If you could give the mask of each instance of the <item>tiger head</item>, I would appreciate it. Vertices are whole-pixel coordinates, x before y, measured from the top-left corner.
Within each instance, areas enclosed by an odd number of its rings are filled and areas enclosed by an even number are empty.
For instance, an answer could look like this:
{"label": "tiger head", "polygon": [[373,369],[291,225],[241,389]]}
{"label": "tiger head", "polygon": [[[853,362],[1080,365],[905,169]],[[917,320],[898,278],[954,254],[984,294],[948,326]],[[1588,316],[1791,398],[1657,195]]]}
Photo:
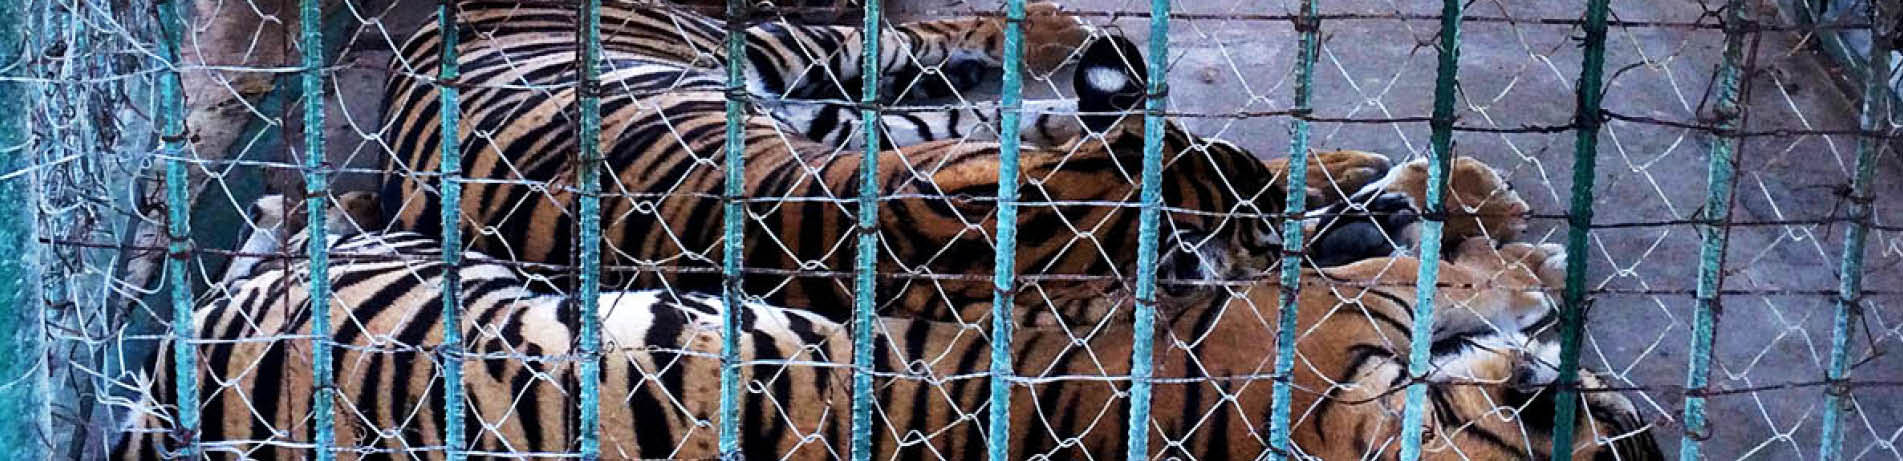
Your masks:
{"label": "tiger head", "polygon": [[[1178,297],[1213,291],[1196,289],[1198,284],[1247,277],[1269,268],[1279,258],[1283,240],[1280,230],[1286,199],[1286,160],[1264,162],[1256,154],[1228,141],[1194,135],[1175,120],[1161,119],[1160,130],[1148,132],[1144,117],[1136,114],[1148,98],[1148,68],[1137,45],[1120,35],[1097,36],[1083,48],[1073,80],[1081,123],[1091,133],[1062,148],[1078,158],[1083,152],[1106,151],[1115,163],[1114,177],[1105,179],[1126,186],[1123,202],[1138,202],[1137,185],[1142,184],[1144,143],[1152,136],[1161,136],[1161,238],[1157,266],[1162,294]],[[1385,157],[1361,151],[1337,151],[1318,154],[1309,167],[1308,193],[1314,196],[1333,179],[1365,184],[1390,169]]]}
{"label": "tiger head", "polygon": [[[1363,186],[1346,199],[1328,206],[1305,223],[1308,235],[1312,235],[1308,248],[1315,266],[1332,267],[1367,258],[1386,256],[1418,246],[1428,181],[1427,159],[1419,159],[1388,170],[1384,176]],[[1472,157],[1456,157],[1446,174],[1447,188],[1444,202],[1447,213],[1441,241],[1442,257],[1460,255],[1457,246],[1470,238],[1483,237],[1500,243],[1513,240],[1526,230],[1529,206],[1495,169]]]}
{"label": "tiger head", "polygon": [[[250,208],[248,217],[252,221],[249,234],[238,248],[237,253],[226,267],[221,283],[228,285],[233,281],[277,265],[283,259],[268,259],[266,255],[279,252],[292,237],[307,232],[308,210],[303,204],[283,195],[273,194],[259,198]],[[336,235],[361,233],[366,230],[380,228],[383,224],[378,195],[371,192],[353,191],[335,195],[326,208],[325,232]]]}
{"label": "tiger head", "polygon": [[[1475,337],[1435,353],[1426,379],[1431,410],[1423,419],[1425,427],[1421,450],[1423,460],[1549,459],[1557,429],[1555,422],[1560,345],[1556,342],[1533,340],[1519,333],[1507,333]],[[1633,403],[1608,385],[1595,373],[1581,369],[1577,383],[1580,392],[1575,396],[1572,459],[1663,460],[1663,455]],[[1331,398],[1355,417],[1337,417],[1322,421],[1320,429],[1336,439],[1387,440],[1397,439],[1406,398],[1407,367],[1400,361],[1385,361],[1357,368]],[[1352,459],[1366,455],[1361,448],[1381,446],[1377,443],[1365,445],[1313,443],[1300,446],[1317,448],[1322,459]]]}
{"label": "tiger head", "polygon": [[[1496,248],[1491,241],[1475,237],[1455,247],[1458,256],[1440,266],[1428,370],[1423,459],[1547,459],[1554,443],[1559,344],[1539,338],[1535,329],[1547,322],[1551,304],[1546,296],[1563,282],[1563,250],[1555,246],[1512,243]],[[1294,442],[1301,453],[1320,459],[1389,459],[1397,454],[1410,377],[1411,322],[1419,260],[1409,257],[1374,258],[1310,273],[1323,279],[1302,288],[1297,315],[1294,416]],[[1227,302],[1218,319],[1176,324],[1216,324],[1207,334],[1181,337],[1211,338],[1196,352],[1194,372],[1215,376],[1260,373],[1275,350],[1274,330],[1257,320],[1278,317],[1280,285],[1271,280],[1251,288],[1247,297]],[[1580,370],[1572,449],[1575,459],[1663,459],[1635,405],[1588,370]],[[1237,400],[1269,406],[1268,390],[1257,389]]]}

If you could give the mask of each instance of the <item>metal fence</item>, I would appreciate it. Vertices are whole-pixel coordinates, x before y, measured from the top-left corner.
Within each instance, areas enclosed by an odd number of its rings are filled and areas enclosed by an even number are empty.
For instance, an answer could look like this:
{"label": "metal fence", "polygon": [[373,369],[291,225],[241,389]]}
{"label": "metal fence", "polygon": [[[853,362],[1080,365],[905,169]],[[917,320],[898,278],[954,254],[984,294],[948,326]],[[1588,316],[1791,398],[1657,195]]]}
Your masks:
{"label": "metal fence", "polygon": [[[1045,429],[1014,427],[1010,409],[1036,384],[1069,379],[1121,382],[1128,428],[1127,458],[1144,460],[1178,442],[1153,424],[1152,390],[1172,382],[1150,368],[1157,350],[1159,241],[1167,240],[1162,134],[1166,119],[1289,161],[1287,217],[1309,211],[1300,188],[1317,147],[1369,149],[1429,160],[1425,216],[1447,216],[1445,177],[1455,154],[1483,157],[1506,172],[1534,204],[1532,240],[1562,242],[1568,255],[1560,306],[1558,402],[1576,402],[1578,369],[1604,370],[1614,388],[1633,394],[1653,433],[1682,459],[1887,459],[1903,457],[1903,374],[1894,354],[1903,350],[1902,241],[1892,222],[1899,183],[1891,87],[1897,6],[1883,2],[1840,6],[1821,16],[1748,0],[1657,5],[1645,1],[1247,2],[1074,2],[1070,14],[1147,41],[1148,82],[1139,194],[1125,204],[1141,210],[1128,357],[1128,375],[1082,377],[1013,369],[1013,308],[1026,295],[1018,241],[1020,124],[1027,93],[1058,85],[1022,68],[1024,1],[947,7],[868,3],[861,12],[864,49],[877,50],[893,21],[882,7],[919,17],[1007,17],[996,107],[1002,107],[996,214],[994,300],[988,321],[971,326],[990,346],[985,422],[988,435]],[[383,61],[421,21],[455,29],[454,3],[345,0],[161,1],[30,0],[0,4],[0,62],[8,63],[0,91],[0,196],[0,331],[11,332],[0,345],[0,449],[30,457],[98,458],[120,437],[160,340],[196,338],[195,307],[223,296],[216,279],[254,223],[246,207],[265,192],[303,194],[311,229],[321,229],[336,192],[365,189],[388,154],[375,88],[395,77],[459,82],[455,45],[434,69],[389,69]],[[855,210],[852,267],[828,267],[852,280],[850,449],[836,458],[871,459],[873,434],[886,430],[875,362],[878,274],[881,131],[864,130],[860,179],[839,201]],[[566,286],[577,313],[575,451],[540,455],[593,459],[626,456],[602,450],[600,380],[603,200],[617,200],[600,168],[577,168],[574,283]],[[746,271],[745,227],[759,223],[748,192],[743,119],[759,100],[732,90],[718,168],[724,180],[719,228],[678,231],[721,232],[721,300],[735,306],[761,296],[739,282]],[[366,453],[335,438],[338,408],[333,335],[329,279],[311,277],[312,332],[263,340],[306,341],[315,378],[309,443],[295,446],[319,460]],[[1419,270],[1399,457],[1421,458],[1428,396],[1439,258],[1425,258]],[[774,388],[744,377],[739,313],[721,315],[717,416],[707,421],[725,455],[742,451],[741,399]],[[1292,393],[1299,332],[1296,309],[1280,309],[1272,371],[1248,378],[1274,388],[1263,456],[1291,456]],[[725,69],[729,88],[746,88],[744,17],[771,22],[754,4],[730,0]],[[600,93],[581,91],[575,162],[603,165]],[[440,443],[401,456],[475,456],[462,405],[447,405]],[[1303,222],[1287,220],[1278,277],[1291,306],[1302,288]],[[232,385],[205,377],[195,347],[170,348],[178,399],[197,401],[200,387]],[[868,127],[905,108],[880,99],[878,52],[863,65],[858,115]],[[602,63],[602,0],[581,0],[576,62]],[[442,136],[442,197],[462,197],[462,148],[456,136]],[[466,248],[463,206],[444,206],[440,218],[444,248]],[[441,325],[462,325],[463,294],[453,274],[440,292]],[[464,400],[464,360],[441,360],[444,401]],[[459,85],[440,84],[442,133],[457,132]],[[1576,405],[1555,405],[1556,447],[1571,447]],[[171,430],[192,434],[203,418],[197,405],[178,405]],[[1441,254],[1442,219],[1427,219],[1418,254]],[[325,274],[330,249],[318,238],[296,258]],[[1814,50],[1860,61],[1848,74],[1830,74]],[[1012,437],[992,436],[982,447],[992,460],[1010,458]],[[441,328],[446,357],[464,353],[461,328]],[[579,86],[600,89],[603,66],[582,65]],[[451,268],[468,264],[458,250],[437,256]],[[953,105],[980,108],[982,95],[957,95]],[[1862,53],[1839,37],[1864,36]],[[192,443],[186,455],[218,450]],[[1853,82],[1849,98],[1832,85]]]}

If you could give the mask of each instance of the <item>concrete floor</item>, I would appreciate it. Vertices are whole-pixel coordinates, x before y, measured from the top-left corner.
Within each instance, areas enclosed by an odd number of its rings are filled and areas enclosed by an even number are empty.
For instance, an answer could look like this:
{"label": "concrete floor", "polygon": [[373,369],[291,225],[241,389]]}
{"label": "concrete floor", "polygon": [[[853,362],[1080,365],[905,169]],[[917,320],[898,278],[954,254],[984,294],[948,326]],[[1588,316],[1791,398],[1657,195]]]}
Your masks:
{"label": "concrete floor", "polygon": [[[1834,294],[1844,230],[1839,224],[1733,226],[1723,288],[1742,292],[1723,297],[1710,382],[1720,390],[1820,381],[1829,357]],[[1610,372],[1616,385],[1649,388],[1638,401],[1669,453],[1678,446],[1700,237],[1696,228],[1682,224],[1594,230],[1589,257],[1595,297],[1585,354],[1587,367]],[[1470,1],[1468,15],[1512,19],[1467,23],[1462,33],[1460,124],[1499,128],[1564,125],[1571,119],[1581,55],[1577,26],[1539,24],[1536,18],[1578,19],[1581,2],[1552,0]],[[1433,101],[1436,19],[1343,19],[1322,24],[1325,41],[1314,89],[1317,116],[1353,118],[1426,117]],[[1171,111],[1208,114],[1284,110],[1291,106],[1296,35],[1287,21],[1199,19],[1171,22]],[[1594,223],[1603,224],[1671,222],[1695,219],[1704,203],[1709,138],[1694,130],[1614,120],[1600,137]],[[1620,114],[1692,123],[1709,116],[1710,82],[1723,48],[1723,33],[1710,28],[1614,27],[1608,47],[1606,108]],[[1753,136],[1742,143],[1733,217],[1737,222],[1804,221],[1846,214],[1838,188],[1849,183],[1856,140],[1850,136]],[[1795,32],[1769,32],[1757,37],[1747,79],[1748,130],[1854,130],[1858,107],[1832,83],[1835,77]],[[1806,459],[1816,456],[1823,388],[1802,387],[1717,396],[1710,401],[1709,459]],[[1863,322],[1850,343],[1856,381],[1903,382],[1903,234],[1876,231],[1870,235],[1865,286],[1881,293],[1865,297]],[[1480,158],[1503,170],[1539,214],[1562,215],[1571,197],[1574,133],[1456,133],[1456,152]],[[1903,427],[1903,387],[1858,387],[1843,449],[1850,459],[1899,459],[1898,434]],[[373,125],[383,71],[345,70],[330,138],[340,162],[372,167],[381,153],[357,133]],[[1373,150],[1404,160],[1428,153],[1428,124],[1316,123],[1313,147]],[[1195,132],[1239,143],[1266,158],[1287,155],[1289,118],[1197,118],[1187,122]],[[385,62],[389,47],[382,33],[400,39],[434,8],[408,2],[379,16],[387,32],[365,29],[346,58],[373,67]],[[1714,22],[1700,14],[1718,9],[1717,0],[1613,0],[1613,16],[1624,21]],[[1299,2],[1176,1],[1178,13],[1294,15]],[[995,3],[948,0],[889,1],[894,18],[934,17],[998,8]],[[1438,14],[1439,2],[1324,1],[1322,13]],[[1878,167],[1875,197],[1897,197],[1903,190],[1903,163],[1887,150]],[[1149,4],[1132,0],[1073,0],[1067,4],[1077,10],[1145,12]],[[1561,243],[1565,230],[1563,218],[1536,219],[1528,239]],[[1147,37],[1147,18],[1090,18],[1097,25],[1115,24],[1139,42]],[[1890,224],[1903,217],[1903,204],[1879,200],[1876,221]],[[1767,3],[1758,7],[1766,24],[1789,24]],[[344,177],[343,188],[365,188],[370,179]],[[1032,82],[1033,91],[1059,86]]]}

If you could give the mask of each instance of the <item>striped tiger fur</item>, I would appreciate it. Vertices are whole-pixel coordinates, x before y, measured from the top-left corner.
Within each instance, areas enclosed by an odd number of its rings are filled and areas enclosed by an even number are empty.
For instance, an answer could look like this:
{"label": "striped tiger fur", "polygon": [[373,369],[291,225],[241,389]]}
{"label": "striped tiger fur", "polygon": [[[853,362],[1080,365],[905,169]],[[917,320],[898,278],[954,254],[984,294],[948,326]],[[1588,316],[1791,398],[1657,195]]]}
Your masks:
{"label": "striped tiger fur", "polygon": [[[688,11],[611,5],[603,8],[605,62],[602,105],[604,259],[617,287],[718,291],[725,117],[723,23]],[[861,54],[859,30],[771,22],[747,27],[746,93],[756,100],[745,122],[748,216],[744,240],[745,288],[776,305],[811,306],[828,319],[842,319],[848,304],[855,208],[846,204],[859,188],[861,154],[840,151],[859,139],[846,107],[817,105],[801,99],[852,96],[856,90]],[[464,158],[463,215],[470,248],[510,260],[562,264],[574,262],[575,15],[571,4],[497,0],[458,1]],[[1047,2],[1028,6],[1025,62],[1030,73],[1048,72],[1078,53],[1077,102],[1042,102],[1091,114],[1077,117],[1026,117],[1016,268],[1026,276],[1048,276],[1036,288],[1060,291],[1077,288],[1076,276],[1129,276],[1136,259],[1137,195],[1144,133],[1139,118],[1102,114],[1131,109],[1143,100],[1142,60],[1135,46],[1120,37],[1100,36],[1078,54],[1091,30]],[[981,321],[983,314],[952,309],[991,299],[999,145],[974,126],[995,124],[988,110],[889,113],[885,119],[893,148],[878,154],[880,273],[893,275],[879,283],[881,312],[939,320]],[[1164,132],[1167,271],[1195,280],[1216,280],[1268,268],[1279,249],[1285,161],[1264,162],[1234,144],[1192,135],[1172,121]],[[395,78],[386,95],[386,128],[394,154],[387,166],[381,198],[395,229],[439,234],[439,99],[436,86],[423,78]],[[962,75],[1001,64],[1003,19],[995,17],[916,22],[884,30],[879,61],[885,74]],[[1381,155],[1347,151],[1319,155],[1310,176],[1358,184],[1378,178],[1389,166]],[[392,65],[422,74],[437,68],[441,31],[430,25],[413,35]],[[1025,309],[1040,319],[1087,323],[1096,314]],[[1101,134],[1077,137],[1088,126]],[[960,76],[950,86],[974,83]]]}
{"label": "striped tiger fur", "polygon": [[[716,450],[719,315],[725,309],[739,309],[743,388],[739,402],[742,451],[747,459],[842,459],[849,443],[850,340],[845,327],[804,306],[792,309],[757,303],[726,307],[713,296],[649,291],[605,292],[600,299],[603,340],[600,447],[607,459],[713,458]],[[1562,275],[1564,256],[1551,247],[1472,240],[1458,247],[1465,255],[1441,267],[1423,459],[1547,459],[1550,448],[1554,344],[1527,339],[1551,308],[1543,290]],[[442,459],[442,385],[435,362],[441,340],[439,291],[443,273],[434,240],[412,232],[333,235],[338,442],[340,459]],[[1297,453],[1311,459],[1394,459],[1406,375],[1415,259],[1382,258],[1307,273],[1299,301],[1293,435]],[[513,270],[474,252],[462,269],[466,362],[468,449],[475,459],[544,455],[577,450],[576,321],[564,296],[531,293]],[[309,340],[305,263],[242,275],[233,297],[198,308],[203,430],[197,434],[213,459],[305,457],[311,439]],[[1266,279],[1237,293],[1173,308],[1158,330],[1150,446],[1157,456],[1249,460],[1266,452],[1279,286]],[[871,443],[876,459],[981,458],[984,452],[989,345],[981,332],[962,324],[884,317],[876,329],[876,412]],[[1015,333],[1011,347],[1019,382],[1011,401],[1011,458],[1121,457],[1126,448],[1127,381],[1131,328],[1121,323],[1086,332],[1057,328],[1024,328]],[[1574,450],[1576,459],[1660,460],[1660,454],[1631,402],[1585,372]],[[155,459],[178,448],[171,425],[170,354],[162,352],[134,433],[116,449],[121,459]],[[1080,296],[1056,301],[1128,306],[1128,296]]]}
{"label": "striped tiger fur", "polygon": [[[865,1],[859,0],[750,0],[746,2],[756,15],[786,16],[801,23],[849,25],[858,24],[863,20],[863,10]],[[670,0],[670,2],[711,15],[720,15],[725,11],[728,3],[726,0]]]}

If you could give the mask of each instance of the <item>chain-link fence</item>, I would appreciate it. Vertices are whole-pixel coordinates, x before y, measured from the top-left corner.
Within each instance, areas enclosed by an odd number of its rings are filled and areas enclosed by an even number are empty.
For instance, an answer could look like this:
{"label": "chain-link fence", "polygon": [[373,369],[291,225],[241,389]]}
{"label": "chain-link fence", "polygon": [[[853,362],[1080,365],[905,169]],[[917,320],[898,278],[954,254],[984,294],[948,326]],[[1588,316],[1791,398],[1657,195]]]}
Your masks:
{"label": "chain-link fence", "polygon": [[1892,72],[1899,7],[1890,1],[1207,1],[933,2],[634,2],[591,0],[29,0],[0,8],[7,66],[0,101],[16,109],[0,121],[0,289],[15,327],[0,353],[1,446],[22,457],[399,458],[1195,458],[1644,458],[1656,451],[1686,459],[1903,459],[1903,323],[1903,244],[1888,197],[1900,196]]}

